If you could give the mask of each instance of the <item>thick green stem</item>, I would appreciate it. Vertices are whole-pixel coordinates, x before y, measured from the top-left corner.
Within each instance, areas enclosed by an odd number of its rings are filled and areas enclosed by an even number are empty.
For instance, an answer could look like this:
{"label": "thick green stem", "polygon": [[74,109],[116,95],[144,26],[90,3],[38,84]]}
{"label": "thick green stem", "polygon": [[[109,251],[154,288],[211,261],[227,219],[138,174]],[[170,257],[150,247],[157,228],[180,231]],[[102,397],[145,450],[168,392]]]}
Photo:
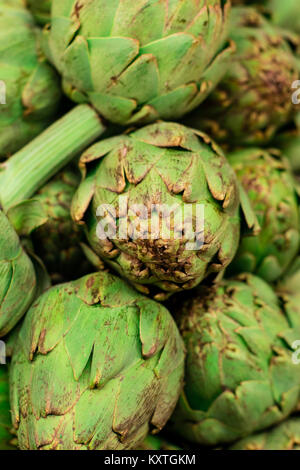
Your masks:
{"label": "thick green stem", "polygon": [[106,129],[100,118],[94,110],[89,105],[79,105],[61,119],[51,126],[43,133],[31,142],[2,165],[0,176],[0,202],[5,211],[16,204],[31,197],[41,186],[89,145],[97,138],[104,133]]}

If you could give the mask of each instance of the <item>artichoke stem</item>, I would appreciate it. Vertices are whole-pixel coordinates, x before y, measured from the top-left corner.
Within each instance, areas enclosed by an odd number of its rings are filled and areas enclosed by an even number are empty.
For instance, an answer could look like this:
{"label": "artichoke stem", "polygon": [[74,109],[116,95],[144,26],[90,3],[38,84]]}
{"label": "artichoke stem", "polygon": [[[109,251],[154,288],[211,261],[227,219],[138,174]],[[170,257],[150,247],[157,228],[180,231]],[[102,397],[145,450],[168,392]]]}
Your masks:
{"label": "artichoke stem", "polygon": [[0,173],[0,201],[3,208],[6,211],[13,206],[33,196],[38,189],[76,156],[80,154],[84,149],[105,132],[105,126],[96,112],[88,105],[79,105],[55,123],[2,165],[2,173]]}

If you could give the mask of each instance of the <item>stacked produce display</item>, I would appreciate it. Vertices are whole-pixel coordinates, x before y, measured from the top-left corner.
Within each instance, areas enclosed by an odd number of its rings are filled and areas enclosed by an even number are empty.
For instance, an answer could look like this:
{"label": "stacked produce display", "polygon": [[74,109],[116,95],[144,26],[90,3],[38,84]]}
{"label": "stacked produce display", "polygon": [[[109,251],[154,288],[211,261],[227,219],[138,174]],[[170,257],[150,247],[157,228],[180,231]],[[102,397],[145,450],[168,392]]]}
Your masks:
{"label": "stacked produce display", "polygon": [[0,0],[0,445],[0,450],[52,450],[171,451],[216,449],[233,450],[300,450],[300,1],[184,0],[48,0]]}

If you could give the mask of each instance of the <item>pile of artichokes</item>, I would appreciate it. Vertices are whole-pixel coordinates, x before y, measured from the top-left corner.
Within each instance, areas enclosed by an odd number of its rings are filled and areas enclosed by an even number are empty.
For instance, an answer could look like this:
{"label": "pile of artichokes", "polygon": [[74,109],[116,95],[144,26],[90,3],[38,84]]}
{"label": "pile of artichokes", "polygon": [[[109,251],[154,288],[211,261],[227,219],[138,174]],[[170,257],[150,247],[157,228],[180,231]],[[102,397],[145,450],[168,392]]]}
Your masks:
{"label": "pile of artichokes", "polygon": [[300,0],[192,0],[80,0],[0,0],[0,450],[133,450],[174,451],[199,449],[250,450],[300,450]]}

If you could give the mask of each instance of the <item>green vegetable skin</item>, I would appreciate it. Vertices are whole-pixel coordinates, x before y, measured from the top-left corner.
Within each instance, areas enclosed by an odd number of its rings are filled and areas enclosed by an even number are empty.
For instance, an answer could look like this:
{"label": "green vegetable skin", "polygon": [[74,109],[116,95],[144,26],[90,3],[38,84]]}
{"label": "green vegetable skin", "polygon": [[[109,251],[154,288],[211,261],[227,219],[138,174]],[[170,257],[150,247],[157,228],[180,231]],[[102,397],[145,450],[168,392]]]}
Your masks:
{"label": "green vegetable skin", "polygon": [[272,282],[282,276],[298,253],[300,237],[299,200],[296,191],[295,181],[293,179],[288,162],[276,150],[270,151],[254,148],[234,152],[229,157],[229,161],[235,170],[238,178],[249,198],[261,226],[261,232],[255,237],[244,231],[237,255],[229,269],[231,273],[244,272],[250,272],[255,273],[267,281]]}
{"label": "green vegetable skin", "polygon": [[[154,295],[157,300],[163,300],[174,292],[190,289],[197,285],[207,276],[211,274],[215,276],[223,272],[233,258],[238,247],[240,230],[239,207],[239,193],[235,175],[219,147],[204,134],[174,123],[158,123],[143,128],[132,133],[101,141],[86,151],[82,156],[80,162],[84,178],[73,200],[72,213],[74,220],[80,223],[85,222],[90,243],[95,253],[135,286],[144,293]],[[135,204],[145,204],[140,213],[144,220],[141,224],[139,234],[132,226],[122,236],[117,232],[109,237],[100,239],[98,229],[101,218],[96,216],[98,209],[110,203],[115,209],[118,226],[122,225]],[[169,209],[176,205],[177,218],[171,224],[170,235],[164,238],[164,233],[161,228],[155,237],[152,206],[165,204]],[[201,223],[196,227],[196,205],[204,207],[204,246],[191,246],[187,244],[198,239],[203,227]],[[193,229],[197,235],[188,235],[188,228],[183,235],[182,228],[187,212],[192,207]],[[161,227],[170,227],[169,213],[161,217]],[[124,216],[119,206],[124,197],[128,198]],[[105,228],[106,222],[101,221]]]}
{"label": "green vegetable skin", "polygon": [[80,174],[72,169],[67,169],[60,173],[37,193],[34,199],[40,202],[48,218],[47,222],[43,225],[35,230],[32,235],[33,244],[35,253],[42,259],[51,275],[52,281],[55,283],[73,280],[90,272],[91,272],[91,267],[84,255],[80,245],[84,240],[84,235],[81,227],[74,223],[70,215],[71,202],[80,181]]}
{"label": "green vegetable skin", "polygon": [[32,302],[36,294],[37,286],[36,275],[33,264],[21,245],[20,241],[15,231],[4,213],[0,210],[0,300],[0,337],[5,336],[17,323],[27,310]]}
{"label": "green vegetable skin", "polygon": [[40,24],[43,25],[49,22],[50,22],[51,16],[51,8],[52,0],[25,0],[27,6],[31,11],[34,16],[35,20]]}
{"label": "green vegetable skin", "polygon": [[[22,147],[46,128],[51,122],[57,112],[61,94],[59,80],[55,71],[43,58],[40,47],[40,32],[35,28],[33,19],[29,12],[23,8],[21,2],[6,0],[2,0],[0,6],[0,80],[4,85],[0,88],[3,95],[0,106],[0,159],[4,159]],[[6,103],[1,103],[4,97]]]}
{"label": "green vegetable skin", "polygon": [[[53,0],[51,27],[45,33],[45,47],[48,56],[62,74],[65,92],[77,103],[92,103],[93,108],[86,104],[77,107],[11,159],[0,178],[1,190],[0,197],[2,206],[6,209],[27,197],[31,197],[48,179],[99,136],[105,132],[106,127],[94,108],[105,118],[115,123],[127,126],[136,123],[142,124],[161,119],[180,117],[195,108],[205,99],[225,73],[234,47],[226,44],[230,1],[212,0],[191,1],[187,0],[172,1],[140,0],[133,2],[129,0],[85,0],[80,2],[80,9],[75,0]],[[26,171],[29,166],[32,170],[29,178]]]}
{"label": "green vegetable skin", "polygon": [[270,23],[253,8],[249,7],[235,7],[232,11],[232,23],[230,36],[236,44],[237,50],[232,64],[223,80],[203,106],[189,117],[186,124],[205,130],[218,141],[226,143],[230,146],[239,145],[253,145],[269,143],[277,131],[291,119],[296,111],[296,107],[292,102],[292,84],[299,79],[299,70],[292,49],[284,37],[288,37]]}
{"label": "green vegetable skin", "polygon": [[10,411],[9,398],[8,373],[6,366],[0,364],[0,451],[5,450],[13,450],[12,437],[10,430],[12,428]]}
{"label": "green vegetable skin", "polygon": [[287,0],[283,2],[280,0],[266,0],[266,7],[267,11],[271,13],[271,16],[273,23],[286,29],[295,31],[296,33],[300,34],[300,23],[299,8],[299,4],[298,0]]}
{"label": "green vegetable skin", "polygon": [[177,298],[178,323],[187,351],[185,382],[184,392],[181,397],[175,413],[172,418],[172,426],[182,437],[201,444],[214,446],[223,443],[230,443],[276,424],[291,414],[298,407],[300,388],[300,367],[292,362],[293,344],[300,336],[300,315],[292,308],[282,309],[278,298],[270,286],[257,277],[247,274],[234,279],[225,281],[213,289],[202,291],[180,304]]}
{"label": "green vegetable skin", "polygon": [[300,420],[299,416],[294,418],[290,419],[274,428],[267,431],[241,440],[231,447],[231,450],[300,450]]}
{"label": "green vegetable skin", "polygon": [[168,311],[161,305],[140,295],[121,280],[104,272],[100,272],[48,290],[29,310],[19,334],[18,342],[14,350],[11,368],[11,402],[13,423],[18,433],[18,441],[21,449],[94,450],[130,449],[138,447],[150,430],[159,431],[164,427],[176,404],[183,383],[184,359],[183,344],[174,321]]}

